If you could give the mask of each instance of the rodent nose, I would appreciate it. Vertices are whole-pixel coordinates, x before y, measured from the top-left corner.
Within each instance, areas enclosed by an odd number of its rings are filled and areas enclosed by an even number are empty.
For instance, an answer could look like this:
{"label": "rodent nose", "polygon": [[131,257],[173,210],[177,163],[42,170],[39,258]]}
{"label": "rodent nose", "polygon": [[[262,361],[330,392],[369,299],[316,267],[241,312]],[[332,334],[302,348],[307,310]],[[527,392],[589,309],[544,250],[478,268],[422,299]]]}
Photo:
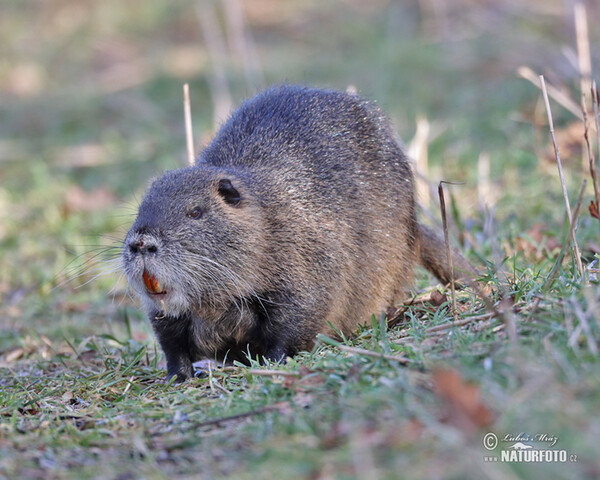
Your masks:
{"label": "rodent nose", "polygon": [[150,240],[146,239],[146,240],[142,239],[138,239],[130,242],[129,245],[130,251],[134,254],[138,254],[138,253],[143,255],[147,253],[151,253],[152,254],[157,253],[158,249],[156,243]]}

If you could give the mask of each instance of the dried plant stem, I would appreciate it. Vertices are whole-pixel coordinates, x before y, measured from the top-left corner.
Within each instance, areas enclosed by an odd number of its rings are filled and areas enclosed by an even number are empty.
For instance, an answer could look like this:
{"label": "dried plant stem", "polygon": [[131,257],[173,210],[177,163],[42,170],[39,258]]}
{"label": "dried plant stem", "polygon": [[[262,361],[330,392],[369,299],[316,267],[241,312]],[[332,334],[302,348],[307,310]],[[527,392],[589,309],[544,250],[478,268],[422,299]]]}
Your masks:
{"label": "dried plant stem", "polygon": [[237,58],[242,64],[247,87],[251,91],[261,88],[264,84],[264,78],[261,70],[255,45],[250,32],[246,25],[244,13],[244,2],[241,0],[221,0],[227,24],[226,32],[230,49],[236,54]]}
{"label": "dried plant stem", "polygon": [[[587,120],[584,120],[585,124],[585,137],[588,150],[590,165],[590,171],[592,178],[594,189],[596,206],[596,211],[600,211],[600,195],[595,168],[595,159],[593,153],[593,147],[591,147],[588,137],[588,125]],[[596,147],[598,150],[598,154],[600,157],[600,137],[598,103],[599,105],[600,100],[597,89],[596,82],[593,80],[591,89],[592,101],[592,109],[594,122],[596,133]]]}
{"label": "dried plant stem", "polygon": [[[594,151],[589,138],[589,132],[588,111],[589,107],[586,94],[591,91],[592,99],[592,108],[594,108],[595,101],[594,96],[594,90],[591,78],[592,65],[591,60],[586,7],[581,1],[577,1],[574,8],[575,28],[576,33],[577,55],[580,78],[580,100],[582,116],[582,120],[584,125],[584,137],[588,154],[589,168],[594,190],[595,209],[596,213],[600,207],[600,194],[596,176]],[[596,130],[596,136],[600,135],[597,124],[595,124]]]}
{"label": "dried plant stem", "polygon": [[577,218],[579,214],[581,203],[582,203],[583,195],[587,181],[584,179],[581,186],[574,212],[570,218],[573,218],[570,222],[569,229],[568,233],[566,237],[562,248],[550,274],[545,282],[543,290],[547,290],[547,288],[551,285],[563,259],[566,252],[569,246],[569,243],[572,238],[574,239],[574,226]]}
{"label": "dried plant stem", "polygon": [[456,327],[463,326],[477,321],[490,319],[496,316],[493,312],[489,312],[483,315],[475,316],[471,316],[460,320],[445,324],[433,326],[426,329],[426,333],[429,334],[439,332]]}
{"label": "dried plant stem", "polygon": [[477,294],[485,303],[488,312],[494,312],[502,321],[505,326],[510,343],[512,352],[516,354],[519,340],[513,305],[508,301],[510,294],[505,287],[509,282],[507,275],[504,269],[494,228],[494,218],[493,209],[485,213],[485,217],[484,232],[490,243],[495,267],[498,280],[497,286],[500,292],[501,301],[496,305],[475,283],[474,289]]}
{"label": "dried plant stem", "polygon": [[487,211],[494,202],[493,198],[494,196],[492,186],[490,179],[490,155],[486,152],[481,152],[478,158],[477,169],[477,194],[479,207]]}
{"label": "dried plant stem", "polygon": [[576,301],[572,301],[571,303],[575,311],[574,312],[579,323],[579,325],[573,332],[569,338],[568,343],[573,349],[579,340],[581,331],[584,331],[589,352],[594,356],[598,356],[598,345],[592,336],[594,336],[588,322],[588,317],[590,317],[590,309],[584,312],[580,303]]}
{"label": "dried plant stem", "polygon": [[[193,423],[185,428],[182,428],[178,431],[185,432],[190,431],[210,426],[217,426],[223,423],[241,420],[273,411],[277,411],[287,405],[286,401],[281,403],[269,405],[258,409],[247,412],[236,414],[230,416],[217,418]],[[162,434],[162,432],[151,433],[151,436],[157,436]]]}
{"label": "dried plant stem", "polygon": [[416,197],[422,204],[426,206],[430,204],[430,195],[429,184],[426,179],[428,175],[428,143],[430,135],[430,124],[426,118],[419,116],[416,121],[416,132],[409,146],[409,154],[414,160],[416,165],[416,169],[419,174],[416,179]]}
{"label": "dried plant stem", "polygon": [[[596,132],[596,147],[598,150],[599,158],[600,156],[600,121],[599,117],[600,113],[600,97],[598,92],[597,87],[596,81],[592,81],[592,105],[594,121],[594,124]],[[598,207],[600,208],[600,204]]]}
{"label": "dried plant stem", "polygon": [[[582,95],[591,90],[591,60],[587,16],[586,8],[583,2],[577,1],[574,7],[574,14],[576,35],[577,55],[580,77],[580,87]],[[586,115],[585,110],[588,110],[584,103],[584,120]],[[582,103],[584,100],[582,97]]]}
{"label": "dried plant stem", "polygon": [[552,140],[558,171],[567,212],[567,216],[569,221],[569,230],[571,233],[573,244],[573,252],[580,277],[583,278],[583,266],[581,262],[579,249],[575,238],[574,225],[568,195],[558,148],[554,131],[553,122],[545,81],[543,75],[540,75],[539,78],[544,100],[548,118],[550,135]]}
{"label": "dried plant stem", "polygon": [[338,345],[337,348],[342,351],[359,355],[381,358],[405,364],[414,362],[412,360],[405,357],[385,354],[378,352],[363,349],[344,345]]}
{"label": "dried plant stem", "polygon": [[596,209],[600,208],[600,197],[595,166],[595,157],[593,148],[591,145],[589,137],[589,127],[587,110],[585,97],[585,93],[581,91],[581,106],[583,115],[584,133],[584,137],[588,154],[589,166],[590,174],[592,179],[594,190],[594,194]]}
{"label": "dried plant stem", "polygon": [[447,220],[446,209],[443,188],[443,181],[438,184],[438,193],[439,195],[441,212],[443,224],[444,236],[446,247],[446,252],[451,278],[450,284],[451,288],[451,299],[455,323],[458,321],[458,314],[456,302],[455,282],[454,275],[453,262],[449,240]]}
{"label": "dried plant stem", "polygon": [[213,102],[213,123],[215,130],[221,122],[226,119],[231,110],[232,104],[231,94],[228,86],[226,68],[225,62],[227,58],[227,50],[223,34],[220,27],[213,0],[196,0],[196,12],[200,24],[206,47],[210,60],[210,73],[207,77],[208,84]]}
{"label": "dried plant stem", "polygon": [[[576,118],[582,119],[581,115],[581,111],[577,103],[560,90],[548,84],[547,89],[548,95],[560,105],[573,114]],[[538,76],[528,67],[523,66],[518,69],[519,75],[530,82],[538,88],[540,88],[539,76]]]}
{"label": "dried plant stem", "polygon": [[261,376],[281,376],[294,377],[298,377],[301,375],[297,372],[293,372],[282,370],[277,370],[255,369],[249,369],[245,371],[250,375]]}
{"label": "dried plant stem", "polygon": [[191,112],[191,107],[189,91],[189,84],[185,83],[183,86],[184,106],[185,129],[186,135],[186,143],[187,149],[188,163],[191,167],[194,163],[194,147],[193,134]]}

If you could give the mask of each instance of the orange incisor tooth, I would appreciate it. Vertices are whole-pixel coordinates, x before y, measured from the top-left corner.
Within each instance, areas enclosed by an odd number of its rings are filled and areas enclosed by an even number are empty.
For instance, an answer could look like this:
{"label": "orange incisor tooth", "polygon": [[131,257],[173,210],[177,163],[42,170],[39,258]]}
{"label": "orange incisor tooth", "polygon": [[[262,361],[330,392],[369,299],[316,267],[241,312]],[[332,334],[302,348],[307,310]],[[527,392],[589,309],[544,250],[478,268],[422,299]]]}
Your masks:
{"label": "orange incisor tooth", "polygon": [[143,274],[143,280],[146,287],[150,292],[155,293],[161,293],[162,290],[157,279],[146,271],[144,271]]}

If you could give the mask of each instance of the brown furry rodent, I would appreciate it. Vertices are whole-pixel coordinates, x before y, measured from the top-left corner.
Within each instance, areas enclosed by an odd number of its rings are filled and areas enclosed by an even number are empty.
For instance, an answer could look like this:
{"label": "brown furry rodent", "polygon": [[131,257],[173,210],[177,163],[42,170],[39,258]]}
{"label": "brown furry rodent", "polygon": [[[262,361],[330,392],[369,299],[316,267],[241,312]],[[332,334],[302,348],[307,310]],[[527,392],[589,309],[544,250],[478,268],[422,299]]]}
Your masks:
{"label": "brown furry rodent", "polygon": [[[449,280],[444,244],[433,232],[417,224],[412,173],[403,149],[381,111],[357,95],[293,86],[271,88],[244,103],[223,126],[192,167],[168,172],[153,182],[142,201],[136,219],[124,241],[122,259],[129,283],[138,293],[166,356],[169,378],[176,375],[179,382],[193,375],[192,363],[204,357],[245,361],[249,357],[277,360],[311,348],[318,332],[330,333],[330,324],[347,336],[361,323],[392,306],[410,286],[414,263],[421,263],[444,283]],[[455,266],[469,270],[467,262],[457,255]]]}

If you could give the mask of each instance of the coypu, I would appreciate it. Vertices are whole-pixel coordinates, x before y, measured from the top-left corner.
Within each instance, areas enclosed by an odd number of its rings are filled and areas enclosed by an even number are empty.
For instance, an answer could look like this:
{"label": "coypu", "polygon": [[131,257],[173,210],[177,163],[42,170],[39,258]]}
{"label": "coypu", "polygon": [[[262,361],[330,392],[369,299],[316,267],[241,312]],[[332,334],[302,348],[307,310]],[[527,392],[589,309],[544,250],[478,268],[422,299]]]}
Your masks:
{"label": "coypu", "polygon": [[[139,295],[167,360],[167,380],[176,374],[178,382],[193,376],[193,362],[206,357],[247,362],[249,356],[277,361],[312,347],[317,333],[331,333],[330,325],[347,336],[360,324],[391,307],[411,283],[414,263],[420,263],[445,283],[450,281],[444,242],[430,230],[417,224],[412,171],[403,149],[381,110],[357,95],[295,86],[275,86],[242,103],[198,157],[195,165],[166,173],[151,184],[141,203],[137,217],[125,239],[121,256],[129,283]],[[467,261],[455,253],[457,269],[470,270]]]}

